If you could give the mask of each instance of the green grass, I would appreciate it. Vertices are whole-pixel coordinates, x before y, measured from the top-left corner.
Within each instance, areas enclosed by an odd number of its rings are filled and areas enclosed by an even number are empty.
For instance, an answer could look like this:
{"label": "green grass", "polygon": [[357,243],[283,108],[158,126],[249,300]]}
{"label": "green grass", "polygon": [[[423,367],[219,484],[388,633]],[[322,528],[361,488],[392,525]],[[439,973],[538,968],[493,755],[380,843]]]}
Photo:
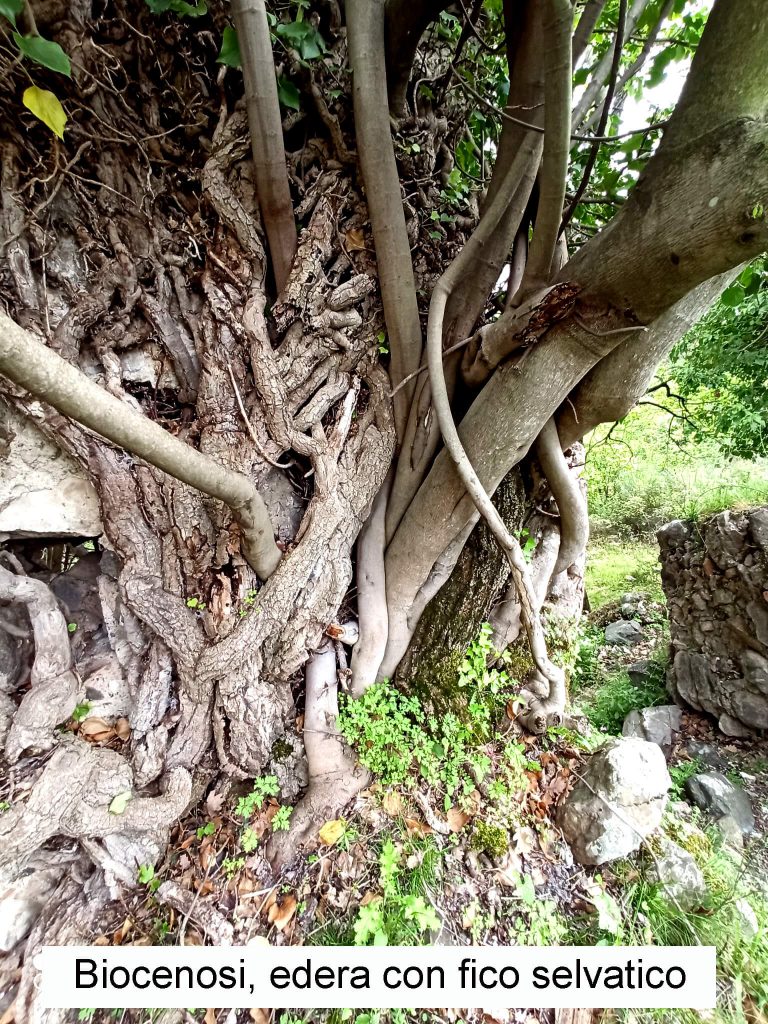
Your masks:
{"label": "green grass", "polygon": [[620,541],[599,540],[591,543],[589,547],[586,568],[586,588],[592,610],[596,610],[608,603],[621,597],[623,593],[631,591],[646,592],[653,600],[663,601],[663,593],[661,584],[658,546],[655,541],[630,540]]}

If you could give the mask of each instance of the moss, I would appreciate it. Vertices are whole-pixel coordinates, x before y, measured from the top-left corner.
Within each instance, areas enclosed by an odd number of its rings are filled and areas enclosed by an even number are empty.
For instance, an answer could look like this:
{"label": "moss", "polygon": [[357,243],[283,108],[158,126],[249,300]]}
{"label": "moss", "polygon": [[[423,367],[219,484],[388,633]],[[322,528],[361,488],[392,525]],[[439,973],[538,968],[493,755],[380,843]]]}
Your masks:
{"label": "moss", "polygon": [[274,761],[281,761],[286,759],[293,753],[294,749],[292,745],[284,738],[277,739],[272,747],[271,756]]}
{"label": "moss", "polygon": [[471,840],[471,846],[474,850],[485,853],[492,858],[502,857],[508,851],[508,835],[507,830],[500,826],[492,825],[482,821],[477,821],[474,827]]}
{"label": "moss", "polygon": [[[492,604],[505,584],[508,576],[507,564],[502,552],[485,524],[481,522],[476,526],[463,550],[449,579],[423,613],[411,644],[396,673],[395,682],[405,691],[417,696],[437,714],[450,710],[462,717],[466,696],[457,689],[458,671],[469,643],[476,637],[481,624],[486,621]],[[512,530],[519,530],[525,510],[525,494],[521,474],[515,469],[505,479],[497,490],[494,500],[507,526]]]}

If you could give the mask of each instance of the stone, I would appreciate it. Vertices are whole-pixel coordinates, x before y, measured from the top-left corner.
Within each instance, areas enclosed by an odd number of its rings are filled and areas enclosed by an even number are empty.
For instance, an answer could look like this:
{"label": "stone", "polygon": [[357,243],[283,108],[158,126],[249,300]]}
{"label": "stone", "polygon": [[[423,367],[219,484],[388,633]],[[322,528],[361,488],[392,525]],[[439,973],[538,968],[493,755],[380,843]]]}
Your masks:
{"label": "stone", "polygon": [[742,853],[744,844],[742,831],[738,821],[730,814],[718,818],[715,823],[723,838],[723,843],[737,853]]}
{"label": "stone", "polygon": [[704,539],[706,549],[710,557],[720,569],[730,569],[736,566],[745,553],[744,518],[727,510],[713,518],[706,527]]}
{"label": "stone", "polygon": [[659,529],[656,534],[657,538],[662,546],[666,548],[681,546],[689,536],[689,529],[687,525],[680,520],[672,520]]}
{"label": "stone", "polygon": [[660,825],[671,783],[663,753],[657,745],[637,738],[623,737],[609,741],[590,757],[580,779],[562,804],[558,816],[558,823],[571,847],[575,860],[584,865],[598,865],[626,856],[639,848],[643,839]]}
{"label": "stone", "polygon": [[0,399],[0,538],[59,537],[98,537],[102,532],[98,499],[91,482],[76,461],[46,438],[30,418],[21,415]]}
{"label": "stone", "polygon": [[745,709],[745,705],[751,703],[749,694],[739,694],[738,696],[734,693],[732,702],[740,704],[740,718],[736,718],[726,713],[720,715],[718,722],[718,726],[720,730],[724,735],[735,738],[747,738],[753,735],[753,731],[740,720],[741,717],[748,717],[748,713]]}
{"label": "stone", "polygon": [[686,744],[686,750],[692,759],[696,759],[708,767],[720,771],[728,769],[728,762],[720,753],[718,749],[715,745],[696,739],[689,739]]}
{"label": "stone", "polygon": [[647,659],[642,659],[628,666],[626,670],[630,680],[635,686],[640,686],[650,679],[655,670],[655,663]]}
{"label": "stone", "polygon": [[667,755],[671,750],[674,732],[679,731],[681,726],[682,710],[674,704],[630,711],[623,724],[622,735],[630,737],[636,737],[657,744]]}
{"label": "stone", "polygon": [[742,669],[747,684],[754,690],[768,696],[768,658],[752,650],[746,650],[742,657]]}
{"label": "stone", "polygon": [[661,884],[665,892],[685,910],[690,911],[698,909],[706,899],[708,891],[703,875],[693,856],[679,845],[668,839],[662,839],[661,844],[661,851],[647,873],[648,880]]}
{"label": "stone", "polygon": [[738,915],[741,934],[748,942],[754,940],[758,935],[760,931],[760,923],[754,910],[745,897],[739,897],[734,902],[734,906]]}
{"label": "stone", "polygon": [[761,548],[764,554],[768,555],[768,508],[764,508],[753,511],[748,517],[750,529],[753,541]]}
{"label": "stone", "polygon": [[751,834],[754,830],[755,823],[750,801],[748,796],[742,788],[735,785],[719,772],[712,771],[698,774],[688,779],[685,784],[685,791],[693,803],[716,819],[730,815],[738,824],[743,834]]}
{"label": "stone", "polygon": [[626,647],[633,646],[642,641],[643,637],[643,632],[639,623],[634,620],[621,620],[608,624],[605,629],[605,639],[607,644]]}
{"label": "stone", "polygon": [[760,603],[756,601],[752,601],[747,606],[747,613],[753,624],[756,637],[764,646],[768,648],[768,605],[764,602]]}

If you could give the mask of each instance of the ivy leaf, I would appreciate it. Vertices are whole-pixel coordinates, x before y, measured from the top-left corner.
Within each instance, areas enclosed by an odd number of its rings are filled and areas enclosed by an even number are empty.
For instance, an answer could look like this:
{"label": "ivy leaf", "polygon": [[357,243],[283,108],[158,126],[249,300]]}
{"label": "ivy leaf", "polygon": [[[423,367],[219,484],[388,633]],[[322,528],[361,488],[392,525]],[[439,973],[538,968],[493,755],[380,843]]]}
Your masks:
{"label": "ivy leaf", "polygon": [[113,798],[109,805],[108,810],[109,813],[115,815],[120,815],[124,813],[128,804],[132,797],[132,794],[129,790],[118,794]]}
{"label": "ivy leaf", "polygon": [[207,5],[206,0],[200,0],[194,5],[181,0],[145,0],[146,4],[152,13],[157,15],[169,11],[169,10],[181,16],[198,17],[205,15],[207,12]]}
{"label": "ivy leaf", "polygon": [[71,77],[71,70],[69,58],[59,44],[39,36],[31,35],[22,36],[14,31],[13,37],[21,53],[32,61],[61,74]]}
{"label": "ivy leaf", "polygon": [[285,107],[296,110],[300,110],[300,93],[296,86],[290,81],[282,77],[278,77],[278,92],[279,100]]}
{"label": "ivy leaf", "polygon": [[301,57],[306,60],[312,59],[321,56],[325,49],[324,39],[311,23],[304,21],[295,21],[278,25],[276,31],[277,35],[286,40],[291,47],[298,50]]}
{"label": "ivy leaf", "polygon": [[16,17],[22,12],[24,5],[24,0],[0,0],[0,15],[3,16],[15,26],[16,24]]}
{"label": "ivy leaf", "polygon": [[230,26],[226,26],[223,31],[222,40],[220,51],[217,57],[217,62],[221,63],[233,68],[240,68],[242,63],[238,37],[235,29]]}
{"label": "ivy leaf", "polygon": [[738,306],[743,302],[745,295],[744,288],[737,283],[731,286],[724,291],[721,297],[721,302],[726,306],[733,308]]}
{"label": "ivy leaf", "polygon": [[55,135],[62,139],[67,119],[64,109],[55,94],[47,90],[40,89],[36,86],[32,86],[25,90],[22,99],[23,104],[40,120],[49,127]]}

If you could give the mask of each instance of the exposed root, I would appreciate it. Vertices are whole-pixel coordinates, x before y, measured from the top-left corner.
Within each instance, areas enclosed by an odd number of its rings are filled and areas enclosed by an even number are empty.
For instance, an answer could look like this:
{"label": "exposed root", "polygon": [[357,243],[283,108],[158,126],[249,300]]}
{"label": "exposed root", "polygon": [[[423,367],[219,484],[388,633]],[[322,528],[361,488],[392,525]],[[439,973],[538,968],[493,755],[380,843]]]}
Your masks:
{"label": "exposed root", "polygon": [[35,647],[35,658],[31,674],[31,688],[16,711],[6,739],[6,756],[11,765],[17,761],[25,750],[44,751],[53,746],[56,741],[54,729],[71,715],[77,703],[79,681],[74,671],[67,624],[54,595],[42,581],[14,574],[0,565],[0,599],[26,605],[33,628]]}
{"label": "exposed root", "polygon": [[555,576],[571,567],[585,550],[589,536],[589,522],[587,506],[576,477],[570,470],[562,450],[555,420],[551,418],[542,429],[536,444],[536,453],[560,513],[560,546],[554,570]]}
{"label": "exposed root", "polygon": [[306,697],[304,737],[309,769],[309,788],[293,812],[289,832],[274,834],[267,847],[267,855],[276,873],[293,860],[304,843],[312,839],[325,821],[336,816],[341,809],[369,783],[371,777],[357,763],[337,730],[336,721],[338,715],[336,654],[332,643],[328,641],[309,659],[306,671]]}
{"label": "exposed root", "polygon": [[190,892],[170,879],[159,886],[157,893],[157,898],[183,915],[186,920],[192,920],[218,945],[231,945],[233,940],[233,924],[228,921],[213,907],[198,898],[199,894]]}
{"label": "exposed root", "polygon": [[385,520],[391,481],[391,473],[374,500],[370,515],[359,536],[357,548],[357,584],[358,614],[360,637],[353,651],[351,662],[352,677],[351,686],[351,696],[356,699],[362,696],[366,689],[374,682],[385,653],[388,634],[388,621],[384,559],[385,543]]}
{"label": "exposed root", "polygon": [[55,835],[62,835],[74,838],[103,838],[117,833],[150,832],[166,828],[185,810],[192,793],[191,774],[181,767],[169,772],[165,793],[155,797],[132,797],[133,777],[129,763],[116,751],[91,745],[74,738],[64,738],[35,783],[26,802],[5,812],[0,818],[0,866],[33,851]]}

